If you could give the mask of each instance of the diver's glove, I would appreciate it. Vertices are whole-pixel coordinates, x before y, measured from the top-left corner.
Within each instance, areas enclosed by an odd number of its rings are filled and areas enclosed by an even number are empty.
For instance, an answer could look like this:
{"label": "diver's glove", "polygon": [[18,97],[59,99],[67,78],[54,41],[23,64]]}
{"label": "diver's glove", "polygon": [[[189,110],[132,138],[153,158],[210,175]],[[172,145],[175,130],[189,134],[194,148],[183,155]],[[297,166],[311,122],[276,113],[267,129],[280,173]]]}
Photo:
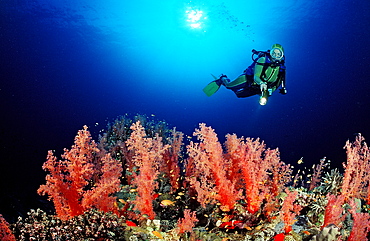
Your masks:
{"label": "diver's glove", "polygon": [[279,93],[284,95],[287,94],[287,90],[284,86],[283,88],[279,89]]}

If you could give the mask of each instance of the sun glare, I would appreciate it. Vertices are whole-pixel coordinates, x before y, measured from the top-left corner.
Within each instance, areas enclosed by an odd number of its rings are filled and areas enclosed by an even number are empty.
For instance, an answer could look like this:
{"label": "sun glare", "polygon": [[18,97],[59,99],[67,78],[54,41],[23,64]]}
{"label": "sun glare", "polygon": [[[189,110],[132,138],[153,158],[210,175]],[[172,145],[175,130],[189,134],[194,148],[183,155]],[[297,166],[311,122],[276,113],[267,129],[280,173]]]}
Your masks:
{"label": "sun glare", "polygon": [[187,21],[189,26],[194,29],[200,29],[203,27],[204,23],[207,18],[204,13],[204,12],[198,9],[190,9],[185,11],[187,18],[186,22]]}

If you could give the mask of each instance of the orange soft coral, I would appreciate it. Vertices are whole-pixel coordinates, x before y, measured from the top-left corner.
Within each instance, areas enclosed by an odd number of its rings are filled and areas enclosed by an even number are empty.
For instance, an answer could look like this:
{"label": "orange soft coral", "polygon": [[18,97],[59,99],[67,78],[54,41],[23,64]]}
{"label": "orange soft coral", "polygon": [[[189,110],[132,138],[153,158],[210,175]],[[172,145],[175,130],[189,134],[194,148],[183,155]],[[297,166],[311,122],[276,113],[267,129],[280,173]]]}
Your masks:
{"label": "orange soft coral", "polygon": [[368,213],[364,213],[358,212],[359,206],[355,201],[356,200],[352,199],[350,201],[350,205],[352,208],[348,210],[351,214],[353,218],[353,224],[352,228],[348,241],[368,240],[368,235],[367,235],[370,231],[370,214]]}

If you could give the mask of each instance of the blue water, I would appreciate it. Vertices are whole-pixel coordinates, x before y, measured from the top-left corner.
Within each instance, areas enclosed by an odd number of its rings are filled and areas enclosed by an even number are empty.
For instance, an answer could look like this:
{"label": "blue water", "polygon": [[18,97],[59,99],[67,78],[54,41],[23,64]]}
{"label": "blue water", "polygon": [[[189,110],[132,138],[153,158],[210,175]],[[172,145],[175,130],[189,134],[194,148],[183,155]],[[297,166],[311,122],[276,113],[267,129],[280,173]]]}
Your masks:
{"label": "blue water", "polygon": [[[0,187],[14,199],[1,205],[0,214],[16,199],[19,206],[32,206],[32,196],[40,184],[44,183],[45,173],[40,169],[49,149],[60,151],[70,147],[77,132],[84,124],[89,125],[96,140],[99,131],[120,114],[145,114],[167,122],[189,136],[202,121],[216,129],[222,142],[226,133],[236,133],[240,136],[259,137],[271,148],[280,148],[282,160],[293,165],[302,157],[308,167],[325,157],[331,160],[333,166],[341,167],[346,156],[343,147],[347,139],[353,140],[358,132],[370,139],[370,124],[369,104],[370,2],[341,0],[312,1],[294,0],[277,1],[217,0],[194,1],[168,0],[161,1],[89,0],[36,0],[30,1],[2,0],[0,6],[0,121]],[[273,94],[266,106],[259,106],[257,97],[239,99],[229,90],[223,88],[209,98],[201,90],[213,79],[211,75],[227,74],[232,80],[251,64],[251,49],[268,50],[274,42],[282,44],[285,50],[287,73],[287,95]],[[192,22],[190,16],[201,16]]]}

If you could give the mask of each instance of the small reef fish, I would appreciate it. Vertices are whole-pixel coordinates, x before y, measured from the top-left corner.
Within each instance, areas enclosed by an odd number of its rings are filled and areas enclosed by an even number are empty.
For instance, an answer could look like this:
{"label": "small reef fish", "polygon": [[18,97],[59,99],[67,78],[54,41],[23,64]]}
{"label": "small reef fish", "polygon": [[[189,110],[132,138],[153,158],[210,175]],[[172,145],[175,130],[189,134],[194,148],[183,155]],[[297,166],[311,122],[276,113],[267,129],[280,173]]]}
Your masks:
{"label": "small reef fish", "polygon": [[297,162],[297,164],[303,164],[303,157],[301,157]]}
{"label": "small reef fish", "polygon": [[126,222],[127,226],[133,227],[138,225],[137,224],[131,221],[127,220]]}
{"label": "small reef fish", "polygon": [[170,206],[175,204],[176,203],[170,200],[162,200],[160,204],[163,208],[164,207]]}
{"label": "small reef fish", "polygon": [[220,226],[220,228],[235,229],[236,226],[235,225],[239,223],[242,223],[242,221],[238,220],[231,220],[233,221],[223,222]]}

